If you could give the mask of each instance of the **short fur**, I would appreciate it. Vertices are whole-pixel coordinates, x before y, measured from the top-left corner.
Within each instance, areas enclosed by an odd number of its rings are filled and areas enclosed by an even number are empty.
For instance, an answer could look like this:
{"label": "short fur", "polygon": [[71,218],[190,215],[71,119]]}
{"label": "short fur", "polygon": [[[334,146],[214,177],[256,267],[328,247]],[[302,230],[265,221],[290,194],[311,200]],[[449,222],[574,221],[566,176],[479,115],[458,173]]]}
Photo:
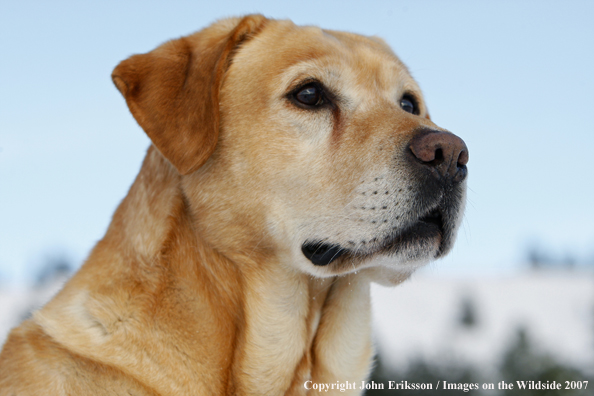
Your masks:
{"label": "short fur", "polygon": [[[302,395],[309,392],[304,385],[309,379],[314,383],[357,382],[368,378],[373,354],[370,325],[370,281],[399,284],[416,268],[449,251],[463,209],[465,184],[423,193],[426,182],[409,164],[406,147],[421,128],[439,130],[430,120],[419,88],[406,69],[382,40],[252,16],[222,20],[195,34],[168,42],[151,52],[129,58],[116,67],[112,77],[137,121],[153,141],[137,178],[115,214],[105,237],[96,245],[87,261],[54,299],[11,332],[0,356],[0,395]],[[447,202],[445,227],[438,237],[405,240],[398,236],[437,202]],[[310,79],[322,82],[334,96],[332,104],[310,111],[295,104],[290,93]],[[349,252],[327,265],[313,265],[301,251],[306,241],[329,241]],[[398,103],[404,92],[415,96],[419,110],[417,115],[404,112]]]}

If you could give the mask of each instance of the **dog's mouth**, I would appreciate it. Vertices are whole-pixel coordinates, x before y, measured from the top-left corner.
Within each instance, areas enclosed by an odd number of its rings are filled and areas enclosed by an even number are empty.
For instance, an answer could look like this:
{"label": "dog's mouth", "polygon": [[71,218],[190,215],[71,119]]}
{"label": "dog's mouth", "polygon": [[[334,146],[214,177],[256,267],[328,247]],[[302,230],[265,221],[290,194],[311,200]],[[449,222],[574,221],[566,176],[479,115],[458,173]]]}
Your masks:
{"label": "dog's mouth", "polygon": [[436,258],[440,255],[446,242],[445,237],[446,222],[444,213],[438,206],[418,218],[408,226],[379,240],[374,238],[365,248],[355,249],[346,248],[338,244],[319,241],[306,241],[302,246],[302,251],[306,258],[310,260],[315,266],[325,266],[343,256],[366,258],[379,253],[395,253],[403,250],[409,248],[414,245],[420,245],[428,241],[439,241],[439,248],[435,255]]}

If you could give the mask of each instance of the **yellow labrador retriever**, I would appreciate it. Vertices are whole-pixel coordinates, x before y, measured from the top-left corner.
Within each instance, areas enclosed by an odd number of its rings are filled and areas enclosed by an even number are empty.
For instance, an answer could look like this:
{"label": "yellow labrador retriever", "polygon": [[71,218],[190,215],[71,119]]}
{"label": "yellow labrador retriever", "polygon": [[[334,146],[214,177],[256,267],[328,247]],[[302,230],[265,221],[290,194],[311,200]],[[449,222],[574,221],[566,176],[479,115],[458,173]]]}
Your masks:
{"label": "yellow labrador retriever", "polygon": [[360,394],[360,382],[368,377],[373,353],[370,332],[370,281],[396,285],[406,279],[414,269],[450,251],[464,209],[468,151],[463,140],[431,123],[421,92],[403,64],[381,39],[309,27],[254,15],[223,20],[195,34],[168,42],[151,52],[130,57],[115,68],[112,78],[136,120],[153,141],[137,178],[115,214],[106,235],[93,250],[85,264],[56,297],[10,333],[0,357],[0,395],[298,395],[318,393]]}

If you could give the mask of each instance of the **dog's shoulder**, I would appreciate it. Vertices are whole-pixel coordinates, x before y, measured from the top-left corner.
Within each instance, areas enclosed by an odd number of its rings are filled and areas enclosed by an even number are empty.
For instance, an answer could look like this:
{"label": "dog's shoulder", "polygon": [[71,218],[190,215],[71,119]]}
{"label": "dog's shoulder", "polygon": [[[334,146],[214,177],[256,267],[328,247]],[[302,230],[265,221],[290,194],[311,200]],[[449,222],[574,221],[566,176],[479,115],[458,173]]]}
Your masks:
{"label": "dog's shoulder", "polygon": [[33,319],[24,322],[10,333],[0,356],[0,388],[3,395],[52,395],[56,396],[65,395],[83,395],[88,394],[99,395],[132,394],[140,396],[155,396],[155,392],[147,388],[129,376],[117,369],[88,359],[84,357],[73,353],[54,341]]}

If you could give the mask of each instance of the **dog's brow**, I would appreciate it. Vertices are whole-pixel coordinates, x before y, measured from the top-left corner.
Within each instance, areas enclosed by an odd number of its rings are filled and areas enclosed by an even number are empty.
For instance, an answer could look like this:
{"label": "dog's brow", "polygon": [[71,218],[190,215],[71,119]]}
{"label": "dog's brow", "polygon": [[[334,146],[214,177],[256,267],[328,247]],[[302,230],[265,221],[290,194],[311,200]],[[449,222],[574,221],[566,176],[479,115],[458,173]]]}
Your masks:
{"label": "dog's brow", "polygon": [[299,69],[295,74],[289,72],[289,75],[293,74],[284,90],[288,93],[298,88],[298,87],[311,82],[317,82],[323,85],[329,91],[336,95],[339,93],[340,89],[339,78],[340,80],[340,73],[331,69],[322,68],[315,65],[311,65],[311,61],[306,64],[302,63],[295,66]]}

